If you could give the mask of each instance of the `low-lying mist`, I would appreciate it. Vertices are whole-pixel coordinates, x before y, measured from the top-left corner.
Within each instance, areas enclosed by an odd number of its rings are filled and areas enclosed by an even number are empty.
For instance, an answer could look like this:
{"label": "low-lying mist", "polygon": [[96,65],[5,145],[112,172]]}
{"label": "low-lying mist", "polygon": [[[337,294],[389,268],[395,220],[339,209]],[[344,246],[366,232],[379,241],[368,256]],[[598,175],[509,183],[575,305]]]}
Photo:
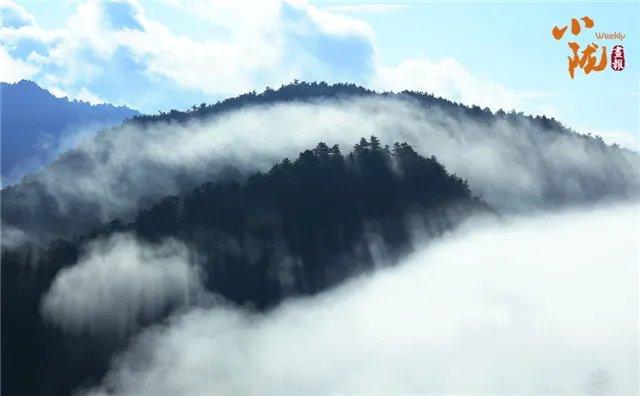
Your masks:
{"label": "low-lying mist", "polygon": [[101,386],[83,392],[92,395],[256,394],[269,395],[383,394],[594,394],[629,395],[638,393],[638,265],[640,261],[640,208],[639,204],[539,214],[535,216],[472,221],[441,241],[425,247],[416,241],[416,252],[397,266],[383,269],[318,296],[291,300],[263,315],[228,306],[199,307],[173,316],[168,323],[148,328],[114,361]]}
{"label": "low-lying mist", "polygon": [[124,127],[108,130],[80,144],[77,150],[68,152],[52,166],[3,193],[3,218],[5,225],[12,225],[43,238],[77,235],[115,217],[132,215],[137,208],[147,206],[164,195],[179,193],[207,181],[234,178],[256,169],[264,170],[283,157],[294,155],[320,141],[350,147],[363,136],[376,135],[385,145],[404,140],[425,156],[435,155],[449,170],[469,180],[472,191],[482,195],[490,206],[502,211],[521,211],[550,205],[636,196],[640,190],[639,176],[640,162],[638,155],[628,151],[614,149],[592,139],[557,129],[557,124],[540,122],[524,117],[473,115],[468,111],[446,109],[436,104],[426,104],[410,96],[387,96],[346,97],[341,99],[248,106],[207,119],[173,123],[157,122],[144,124],[128,123]]}
{"label": "low-lying mist", "polygon": [[59,271],[42,301],[41,309],[44,317],[67,332],[77,335],[85,334],[109,336],[123,336],[135,330],[142,321],[155,319],[170,308],[187,304],[192,296],[202,291],[197,268],[191,262],[187,247],[175,240],[165,240],[162,244],[150,245],[139,241],[131,235],[116,234],[106,239],[92,242],[77,264]]}

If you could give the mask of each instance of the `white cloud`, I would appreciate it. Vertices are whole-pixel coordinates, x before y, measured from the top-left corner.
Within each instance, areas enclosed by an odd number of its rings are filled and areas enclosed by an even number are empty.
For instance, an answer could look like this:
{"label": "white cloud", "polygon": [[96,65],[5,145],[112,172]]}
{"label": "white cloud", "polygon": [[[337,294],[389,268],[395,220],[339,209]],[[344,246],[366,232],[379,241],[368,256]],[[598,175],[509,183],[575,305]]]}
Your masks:
{"label": "white cloud", "polygon": [[12,58],[3,47],[0,47],[0,80],[4,82],[13,83],[17,82],[23,79],[29,79],[36,73],[37,69],[31,65],[20,60]]}
{"label": "white cloud", "polygon": [[[468,104],[508,109],[521,108],[527,95],[512,92],[502,85],[490,82],[474,75],[453,59],[408,58],[393,66],[384,64],[377,54],[373,31],[367,23],[335,10],[318,8],[302,0],[278,1],[241,1],[177,0],[166,4],[225,32],[220,36],[199,40],[174,31],[147,16],[143,7],[136,1],[121,3],[121,8],[116,15],[101,2],[80,3],[64,29],[48,31],[34,25],[2,29],[8,48],[15,48],[25,41],[34,40],[47,46],[46,54],[35,51],[20,61],[32,69],[30,75],[46,87],[76,95],[88,91],[105,100],[153,111],[158,109],[158,101],[170,101],[166,98],[146,99],[155,91],[162,92],[171,83],[177,90],[199,92],[201,96],[186,100],[185,107],[201,100],[203,96],[233,95],[298,79],[356,82],[385,90],[411,90],[424,91]],[[126,18],[127,25],[110,23],[113,18]],[[105,78],[113,82],[108,86],[97,84]],[[175,102],[177,95],[165,94]]]}
{"label": "white cloud", "polygon": [[35,19],[33,15],[29,13],[21,6],[13,2],[12,1],[0,1],[0,13],[2,20],[2,26],[7,26],[17,28],[31,25],[35,25]]}
{"label": "white cloud", "polygon": [[188,250],[183,244],[173,240],[167,240],[159,245],[145,244],[128,235],[117,234],[106,240],[94,241],[87,247],[87,251],[74,266],[61,270],[56,276],[42,300],[41,310],[45,317],[64,330],[74,334],[116,334],[123,335],[135,329],[141,321],[152,319],[163,313],[168,308],[187,303],[193,294],[200,291],[200,284],[197,270],[190,264]]}
{"label": "white cloud", "polygon": [[[529,119],[494,118],[490,123],[460,113],[452,115],[446,108],[397,98],[351,98],[344,100],[257,106],[227,113],[211,119],[184,123],[158,123],[146,128],[130,124],[82,142],[69,162],[64,161],[44,170],[36,176],[39,188],[46,189],[48,199],[54,198],[61,216],[67,220],[69,228],[78,221],[70,214],[80,206],[91,205],[95,222],[133,215],[138,207],[168,194],[178,194],[204,182],[217,180],[230,165],[246,172],[257,169],[267,170],[277,161],[294,156],[322,141],[328,144],[339,144],[345,153],[362,137],[374,134],[385,144],[406,141],[423,155],[434,155],[449,171],[468,179],[472,191],[483,196],[489,205],[500,211],[523,211],[542,208],[555,203],[575,203],[608,198],[612,199],[638,195],[640,188],[640,165],[637,157],[629,153],[610,151],[572,134],[547,130]],[[27,184],[19,190],[39,196],[42,192]],[[16,195],[5,197],[5,207],[13,199],[19,199],[14,205],[25,205]],[[35,222],[38,226],[32,230],[40,235],[49,225]]]}
{"label": "white cloud", "polygon": [[[171,1],[170,6],[189,13],[226,33],[220,36],[198,40],[171,30],[158,21],[148,18],[142,6],[136,1],[113,3],[93,1],[79,4],[64,29],[50,31],[34,26],[1,28],[8,49],[32,53],[21,60],[39,71],[33,77],[46,87],[73,93],[86,89],[111,102],[122,102],[122,95],[131,106],[146,107],[141,97],[159,91],[160,100],[175,106],[176,96],[167,98],[167,89],[199,92],[203,95],[233,95],[269,85],[276,85],[296,79],[363,80],[371,70],[373,49],[371,30],[363,21],[323,11],[303,1],[200,1]],[[349,57],[341,56],[346,51],[351,51]],[[100,83],[107,78],[111,84]],[[117,11],[109,7],[118,4]],[[190,100],[185,106],[196,103]]]}
{"label": "white cloud", "polygon": [[250,394],[273,395],[384,394],[492,395],[497,394],[638,394],[638,265],[640,261],[638,230],[640,206],[627,206],[518,219],[500,224],[473,224],[442,242],[420,250],[397,267],[381,271],[320,296],[292,301],[265,315],[254,315],[232,308],[199,308],[175,317],[168,326],[156,326],[144,332],[120,358],[116,359],[102,386],[86,393],[94,395]]}
{"label": "white cloud", "polygon": [[422,91],[469,105],[474,104],[494,110],[503,109],[507,111],[522,108],[521,96],[511,91],[506,87],[484,80],[472,74],[462,65],[452,58],[446,58],[436,62],[425,57],[406,59],[394,66],[380,65],[373,86],[381,90],[388,90],[397,92],[405,90]]}
{"label": "white cloud", "polygon": [[59,98],[71,98],[76,100],[88,102],[92,104],[98,104],[105,103],[105,101],[93,93],[88,90],[84,87],[82,87],[78,90],[74,92],[68,92],[56,87],[52,87],[48,89],[50,93]]}
{"label": "white cloud", "polygon": [[360,20],[329,12],[310,5],[305,0],[296,0],[294,3],[297,8],[306,11],[312,21],[321,27],[322,31],[330,34],[343,35],[349,36],[350,35],[366,37],[373,40],[373,33],[368,24]]}
{"label": "white cloud", "polygon": [[350,4],[332,5],[325,8],[325,11],[343,13],[358,13],[381,14],[404,11],[411,7],[407,4],[385,3],[354,3]]}
{"label": "white cloud", "polygon": [[[150,19],[137,1],[122,2],[118,14],[107,8],[108,3],[94,2],[80,3],[64,29],[48,31],[35,25],[2,29],[8,48],[16,48],[31,39],[48,47],[46,53],[32,51],[22,62],[31,69],[30,75],[47,88],[65,92],[79,99],[82,92],[92,92],[95,97],[153,112],[170,107],[187,107],[208,97],[235,95],[270,85],[275,86],[297,79],[305,80],[350,81],[384,90],[407,90],[423,91],[467,104],[475,104],[492,108],[520,109],[527,104],[529,94],[513,92],[504,86],[476,76],[454,59],[407,58],[395,65],[385,64],[377,53],[373,31],[367,23],[351,16],[346,10],[387,10],[388,4],[369,4],[345,5],[321,9],[303,0],[275,1],[243,1],[175,0],[164,4],[218,29],[225,34],[198,40],[170,29],[157,20]],[[127,26],[112,23],[113,18],[126,18]],[[112,81],[109,85],[99,84],[104,79]],[[553,110],[543,106],[531,110]]]}

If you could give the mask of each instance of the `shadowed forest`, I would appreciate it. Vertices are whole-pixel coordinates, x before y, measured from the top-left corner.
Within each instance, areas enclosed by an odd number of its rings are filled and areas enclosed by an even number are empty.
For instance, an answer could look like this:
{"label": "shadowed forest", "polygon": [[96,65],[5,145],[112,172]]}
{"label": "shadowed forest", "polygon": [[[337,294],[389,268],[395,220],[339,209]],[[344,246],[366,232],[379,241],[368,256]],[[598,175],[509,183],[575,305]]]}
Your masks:
{"label": "shadowed forest", "polygon": [[[372,269],[376,261],[385,260],[392,262],[409,249],[411,237],[407,221],[410,216],[419,216],[422,224],[432,237],[439,236],[473,213],[494,213],[481,199],[473,195],[464,179],[448,173],[435,157],[424,158],[405,142],[383,147],[374,135],[369,140],[362,139],[348,155],[343,155],[338,147],[319,143],[315,148],[302,152],[295,160],[284,159],[265,173],[254,173],[242,182],[207,183],[183,195],[166,197],[148,209],[140,210],[131,222],[114,220],[104,227],[72,240],[59,239],[52,242],[47,250],[28,249],[13,251],[3,250],[2,282],[3,304],[3,345],[18,359],[3,367],[3,388],[9,393],[65,394],[79,385],[74,379],[100,378],[107,366],[108,359],[123,340],[106,341],[99,337],[66,335],[40,319],[39,312],[40,297],[48,289],[53,278],[60,269],[74,264],[83,254],[82,246],[95,239],[119,232],[130,233],[153,244],[169,237],[183,241],[197,253],[206,288],[232,302],[261,310],[269,308],[289,296],[316,293],[335,285],[346,278]],[[41,363],[46,381],[30,381],[33,361]],[[16,340],[40,340],[35,343]]]}

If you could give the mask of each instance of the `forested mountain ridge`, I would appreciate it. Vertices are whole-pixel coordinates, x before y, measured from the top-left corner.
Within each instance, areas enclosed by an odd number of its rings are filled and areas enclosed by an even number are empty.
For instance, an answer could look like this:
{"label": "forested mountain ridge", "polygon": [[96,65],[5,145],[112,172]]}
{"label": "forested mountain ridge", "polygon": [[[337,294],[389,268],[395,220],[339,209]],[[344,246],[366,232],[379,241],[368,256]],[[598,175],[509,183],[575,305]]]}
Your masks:
{"label": "forested mountain ridge", "polygon": [[357,97],[373,97],[390,98],[405,97],[415,99],[423,105],[436,105],[445,109],[450,116],[458,117],[469,115],[479,119],[503,118],[515,120],[520,119],[527,119],[532,120],[548,130],[556,130],[567,133],[575,133],[555,119],[544,116],[532,116],[513,111],[507,112],[500,110],[494,113],[488,108],[484,108],[474,105],[470,106],[455,102],[423,92],[411,91],[406,90],[399,93],[387,92],[380,93],[352,83],[339,83],[329,84],[325,82],[306,82],[296,80],[292,83],[283,85],[276,89],[268,87],[261,94],[254,91],[231,98],[225,99],[213,104],[202,103],[187,110],[181,111],[173,109],[167,112],[160,111],[156,114],[134,116],[130,122],[144,124],[167,121],[185,122],[194,119],[203,119],[247,106],[331,99],[341,99]]}
{"label": "forested mountain ridge", "polygon": [[[435,154],[444,165],[467,179],[476,192],[483,195],[489,204],[498,209],[513,206],[517,209],[593,202],[606,199],[625,199],[639,194],[638,169],[640,157],[634,152],[605,144],[601,139],[575,133],[552,118],[526,116],[521,113],[497,111],[463,105],[422,93],[379,93],[351,84],[336,84],[295,82],[275,90],[269,89],[259,94],[253,92],[210,105],[195,106],[189,111],[135,117],[120,127],[105,130],[88,143],[64,154],[49,167],[15,185],[2,190],[2,223],[18,235],[26,234],[31,240],[47,242],[59,236],[71,237],[83,234],[115,218],[131,218],[138,208],[148,207],[165,195],[181,194],[207,181],[241,179],[248,173],[269,166],[283,156],[290,155],[320,140],[344,145],[361,135],[364,124],[384,142],[407,141],[420,151]],[[560,156],[568,150],[572,150],[573,156]],[[288,137],[279,141],[279,135]]]}
{"label": "forested mountain ridge", "polygon": [[[93,241],[124,233],[154,244],[170,238],[186,243],[201,271],[204,288],[229,301],[262,310],[272,307],[289,296],[313,294],[327,289],[354,275],[372,270],[375,266],[393,263],[400,256],[410,252],[414,228],[418,224],[427,238],[436,238],[474,214],[495,214],[480,198],[473,195],[465,181],[449,173],[434,157],[424,158],[405,142],[383,147],[376,137],[360,141],[349,155],[343,155],[338,147],[320,143],[314,149],[304,151],[295,160],[283,159],[266,172],[256,172],[241,182],[207,183],[188,193],[166,197],[148,209],[141,209],[131,222],[117,220],[82,237],[52,241],[47,249],[2,250],[3,345],[5,352],[18,357],[9,365],[3,365],[3,394],[67,394],[85,381],[102,376],[113,352],[122,346],[120,338],[106,342],[102,338],[68,335],[42,320],[40,313],[43,296],[58,273],[73,266],[86,254],[85,247]],[[35,362],[42,367],[42,381],[34,382],[29,380]]]}
{"label": "forested mountain ridge", "polygon": [[137,111],[123,106],[115,106],[108,104],[93,105],[87,102],[56,97],[32,81],[22,80],[14,84],[0,83],[2,146],[1,160],[2,178],[13,176],[13,183],[26,173],[37,170],[38,166],[46,165],[47,161],[52,160],[48,155],[54,155],[53,149],[62,142],[65,137],[85,129],[101,129],[108,126],[117,125],[124,121],[141,114]]}
{"label": "forested mountain ridge", "polygon": [[[398,93],[390,92],[379,92],[351,83],[343,83],[309,82],[296,80],[289,84],[285,84],[276,89],[268,87],[261,93],[253,91],[219,101],[213,104],[202,103],[184,111],[173,109],[167,112],[161,111],[156,114],[142,114],[134,116],[129,122],[144,124],[169,121],[184,122],[195,119],[203,119],[248,106],[294,102],[301,102],[328,99],[343,99],[353,97],[410,98],[418,101],[423,106],[437,106],[445,110],[449,116],[456,118],[467,116],[488,121],[497,117],[515,122],[526,119],[533,122],[545,130],[571,134],[584,139],[593,140],[602,145],[607,145],[597,132],[584,135],[577,133],[554,118],[543,115],[528,115],[522,112],[500,109],[496,111],[475,105],[467,105],[453,101],[425,92],[406,90]],[[611,146],[625,151],[629,150],[614,143]]]}

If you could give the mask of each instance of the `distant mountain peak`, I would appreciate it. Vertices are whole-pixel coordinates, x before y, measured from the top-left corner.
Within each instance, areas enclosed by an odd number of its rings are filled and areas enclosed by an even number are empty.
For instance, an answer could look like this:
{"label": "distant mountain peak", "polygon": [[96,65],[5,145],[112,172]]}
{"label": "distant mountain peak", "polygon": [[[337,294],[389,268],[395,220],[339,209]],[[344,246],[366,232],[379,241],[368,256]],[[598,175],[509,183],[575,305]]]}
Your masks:
{"label": "distant mountain peak", "polygon": [[2,94],[4,96],[4,89],[15,90],[20,90],[24,92],[31,92],[29,93],[44,95],[49,97],[66,101],[70,103],[79,103],[94,107],[104,107],[118,109],[125,109],[136,114],[141,114],[136,110],[123,105],[116,105],[109,103],[95,103],[95,104],[85,100],[73,98],[66,96],[57,96],[47,89],[42,87],[33,81],[24,79],[14,83],[0,82],[3,91]]}
{"label": "distant mountain peak", "polygon": [[31,80],[22,80],[15,83],[0,83],[1,127],[1,159],[0,168],[3,184],[12,183],[52,161],[61,149],[66,148],[73,136],[81,131],[85,134],[95,132],[103,128],[119,124],[128,119],[141,114],[137,111],[124,106],[114,106],[110,104],[101,104],[93,105],[88,102],[57,97]]}

